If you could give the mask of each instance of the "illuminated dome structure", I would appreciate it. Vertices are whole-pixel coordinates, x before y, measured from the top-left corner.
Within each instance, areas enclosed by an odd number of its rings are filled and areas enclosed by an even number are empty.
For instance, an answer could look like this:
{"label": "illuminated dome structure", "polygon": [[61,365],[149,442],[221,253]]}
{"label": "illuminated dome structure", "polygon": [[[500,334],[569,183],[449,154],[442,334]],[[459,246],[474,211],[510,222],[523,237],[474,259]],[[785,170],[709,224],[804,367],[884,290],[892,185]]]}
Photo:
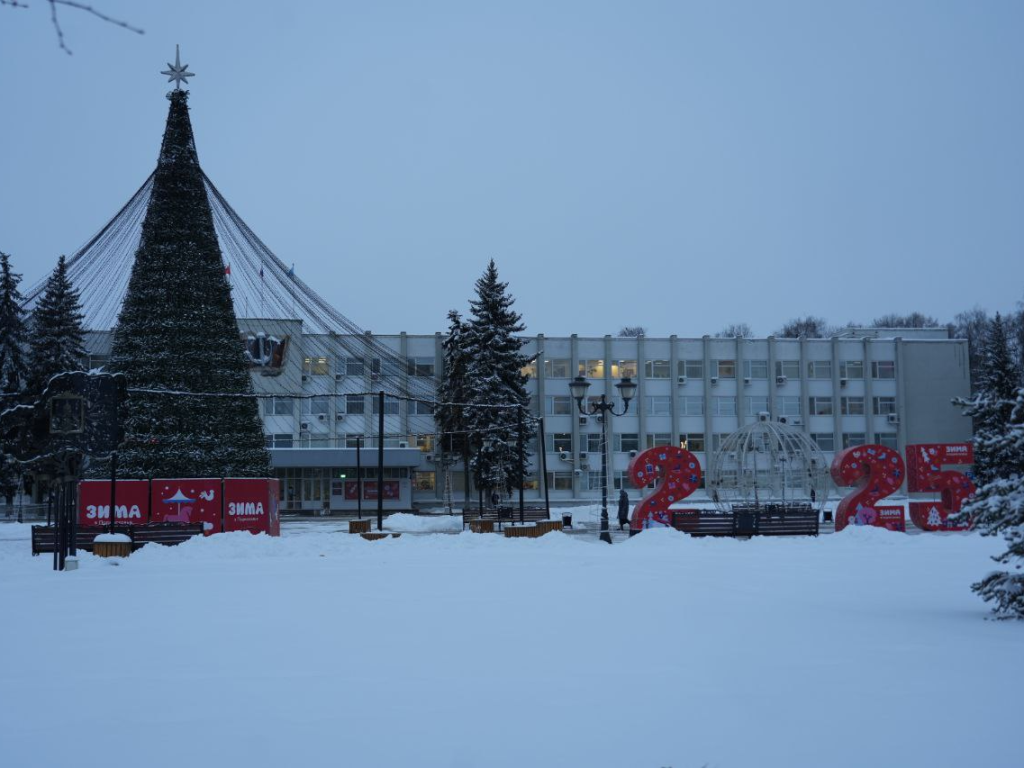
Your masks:
{"label": "illuminated dome structure", "polygon": [[824,455],[814,442],[799,428],[772,421],[767,413],[760,413],[757,421],[727,436],[711,460],[707,473],[707,491],[718,509],[724,512],[740,506],[757,508],[775,505],[785,508],[813,508],[820,512],[824,505],[830,485],[828,466]]}

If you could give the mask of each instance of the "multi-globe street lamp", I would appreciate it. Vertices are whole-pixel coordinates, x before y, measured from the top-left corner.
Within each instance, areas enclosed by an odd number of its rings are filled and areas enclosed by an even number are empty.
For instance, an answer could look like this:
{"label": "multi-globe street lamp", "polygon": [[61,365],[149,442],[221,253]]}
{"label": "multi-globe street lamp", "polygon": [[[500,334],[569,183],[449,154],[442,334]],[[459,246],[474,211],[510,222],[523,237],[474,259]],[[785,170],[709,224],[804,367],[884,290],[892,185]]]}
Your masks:
{"label": "multi-globe street lamp", "polygon": [[606,396],[603,392],[597,400],[588,402],[585,408],[584,403],[590,384],[583,376],[577,376],[569,385],[571,395],[576,402],[579,412],[583,415],[598,415],[602,426],[602,497],[600,535],[602,541],[611,543],[607,505],[608,499],[607,439],[609,415],[623,416],[628,410],[629,404],[635,395],[638,385],[627,376],[614,386],[625,404],[620,414],[613,410],[614,404],[607,401]]}

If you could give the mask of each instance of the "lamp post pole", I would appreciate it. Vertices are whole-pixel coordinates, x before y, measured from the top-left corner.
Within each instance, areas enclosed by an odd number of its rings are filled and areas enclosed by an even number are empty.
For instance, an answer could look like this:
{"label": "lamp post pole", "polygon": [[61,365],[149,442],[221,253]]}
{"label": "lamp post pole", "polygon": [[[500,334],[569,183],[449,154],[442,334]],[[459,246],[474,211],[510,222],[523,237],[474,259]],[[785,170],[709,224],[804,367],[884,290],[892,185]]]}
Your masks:
{"label": "lamp post pole", "polygon": [[629,377],[625,377],[615,386],[623,400],[624,406],[621,413],[615,413],[613,403],[607,402],[606,395],[602,393],[598,402],[588,402],[585,408],[584,401],[590,383],[580,375],[569,384],[571,394],[581,415],[599,415],[602,425],[602,490],[600,540],[611,544],[607,503],[608,472],[607,463],[607,448],[608,422],[611,415],[621,416],[626,413],[638,387]]}

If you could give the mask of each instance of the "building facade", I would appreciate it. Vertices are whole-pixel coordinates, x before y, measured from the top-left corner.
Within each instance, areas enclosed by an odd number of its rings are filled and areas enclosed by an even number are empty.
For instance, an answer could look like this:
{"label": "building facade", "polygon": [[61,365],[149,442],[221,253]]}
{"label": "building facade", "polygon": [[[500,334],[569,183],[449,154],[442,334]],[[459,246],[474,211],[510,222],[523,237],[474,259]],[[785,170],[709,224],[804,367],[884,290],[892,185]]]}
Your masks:
{"label": "building facade", "polygon": [[[835,452],[851,445],[878,443],[902,450],[908,443],[961,442],[971,437],[971,423],[950,401],[970,393],[967,341],[947,338],[945,329],[853,329],[829,339],[635,337],[525,337],[524,352],[536,360],[528,368],[532,412],[544,421],[543,458],[534,439],[525,498],[535,502],[547,493],[554,504],[600,498],[602,434],[597,418],[580,416],[568,392],[571,379],[582,374],[591,384],[589,395],[616,398],[615,384],[626,375],[638,383],[638,390],[625,415],[609,419],[609,487],[640,495],[625,475],[631,455],[650,447],[680,444],[695,453],[705,468],[725,436],[763,414],[804,430],[830,461]],[[407,364],[351,356],[342,336],[304,334],[301,321],[240,319],[242,337],[255,345],[253,380],[275,472],[281,479],[284,508],[310,511],[376,509],[380,399],[374,393],[391,377],[406,391],[412,382],[431,390],[442,367],[441,334],[373,336]],[[428,402],[388,397],[383,402],[384,507],[391,510],[440,506],[448,489],[458,505],[465,496],[465,475],[460,464],[445,467],[443,437],[436,433]],[[111,333],[89,333],[90,365],[101,366],[109,353]]]}

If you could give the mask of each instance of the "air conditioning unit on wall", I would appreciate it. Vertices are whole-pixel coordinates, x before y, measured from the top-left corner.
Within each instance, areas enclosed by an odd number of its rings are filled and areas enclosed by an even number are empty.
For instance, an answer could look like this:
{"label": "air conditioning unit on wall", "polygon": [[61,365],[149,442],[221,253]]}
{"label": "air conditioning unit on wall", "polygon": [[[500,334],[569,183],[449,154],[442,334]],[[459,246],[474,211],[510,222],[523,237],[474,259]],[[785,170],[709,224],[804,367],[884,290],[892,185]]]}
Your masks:
{"label": "air conditioning unit on wall", "polygon": [[887,416],[887,420],[889,424],[899,424],[899,415],[896,413],[888,413]]}
{"label": "air conditioning unit on wall", "polygon": [[784,385],[787,381],[787,377],[785,375],[781,375],[776,377],[776,383],[779,387],[780,386]]}

